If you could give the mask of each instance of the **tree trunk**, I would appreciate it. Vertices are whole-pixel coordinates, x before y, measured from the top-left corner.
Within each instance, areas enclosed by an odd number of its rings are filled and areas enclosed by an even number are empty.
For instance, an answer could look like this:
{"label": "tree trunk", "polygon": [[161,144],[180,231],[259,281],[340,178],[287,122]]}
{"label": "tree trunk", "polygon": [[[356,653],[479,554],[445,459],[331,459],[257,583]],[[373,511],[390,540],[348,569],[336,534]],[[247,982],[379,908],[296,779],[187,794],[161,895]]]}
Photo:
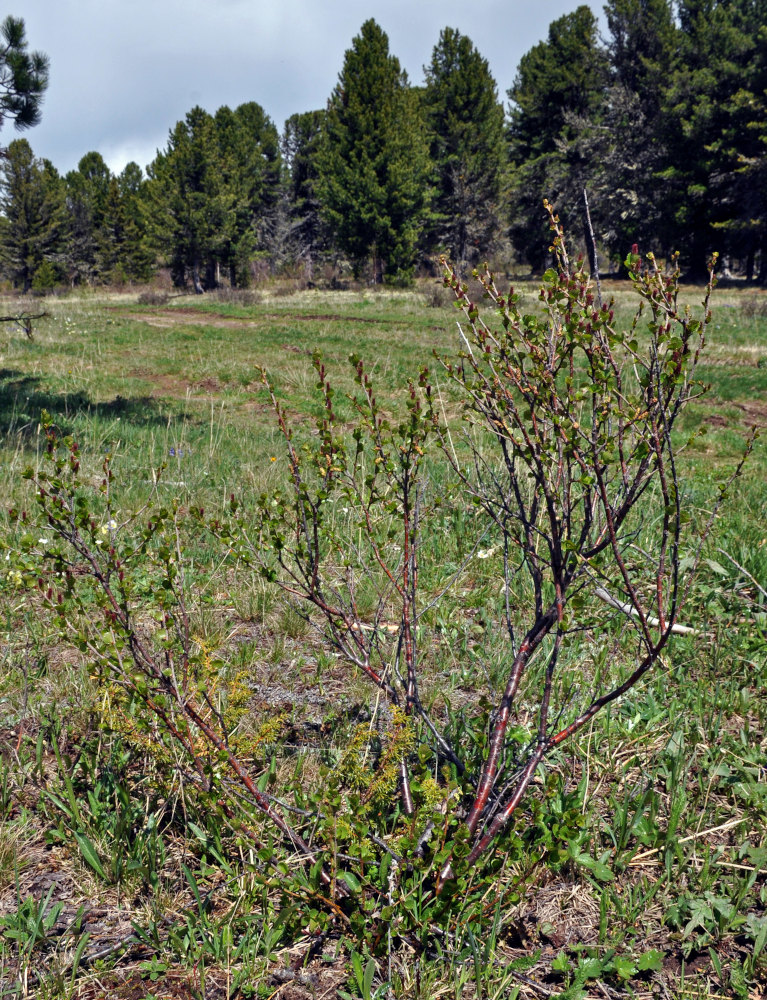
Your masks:
{"label": "tree trunk", "polygon": [[598,304],[602,304],[601,286],[598,262],[598,255],[595,237],[591,220],[589,205],[586,188],[584,186],[582,190],[583,208],[582,209],[584,234],[589,261],[590,273],[596,285]]}
{"label": "tree trunk", "polygon": [[373,285],[380,285],[383,281],[383,260],[379,255],[377,246],[375,246],[373,252],[374,273],[373,274]]}
{"label": "tree trunk", "polygon": [[755,249],[753,243],[749,248],[746,259],[745,276],[747,284],[752,284],[754,276],[755,253]]}
{"label": "tree trunk", "polygon": [[217,270],[217,262],[212,258],[208,258],[206,262],[205,271],[205,282],[204,287],[209,290],[218,287],[218,283],[217,279],[218,275]]}
{"label": "tree trunk", "polygon": [[192,268],[192,278],[194,290],[196,294],[203,294],[203,287],[200,278],[200,263],[198,258],[195,258]]}

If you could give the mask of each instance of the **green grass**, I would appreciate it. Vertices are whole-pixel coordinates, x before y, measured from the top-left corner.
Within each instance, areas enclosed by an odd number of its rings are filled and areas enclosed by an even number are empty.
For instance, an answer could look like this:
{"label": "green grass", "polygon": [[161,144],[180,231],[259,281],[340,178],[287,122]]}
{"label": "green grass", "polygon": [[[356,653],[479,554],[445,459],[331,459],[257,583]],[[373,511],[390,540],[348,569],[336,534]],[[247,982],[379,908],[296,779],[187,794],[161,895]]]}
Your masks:
{"label": "green grass", "polygon": [[[260,873],[251,840],[235,823],[222,827],[204,797],[184,789],[173,761],[111,703],[88,658],[61,641],[38,606],[4,571],[0,589],[0,995],[53,997],[208,996],[334,995],[339,988],[357,997],[389,981],[395,996],[653,996],[687,997],[756,996],[767,976],[767,695],[767,516],[767,451],[763,438],[722,510],[685,618],[700,634],[678,639],[649,680],[594,720],[583,740],[564,745],[521,813],[495,881],[487,885],[481,916],[458,909],[449,938],[433,938],[417,966],[407,949],[376,961],[372,984],[366,980],[367,956],[330,932],[313,952],[307,928]],[[4,330],[0,348],[0,489],[5,507],[32,510],[35,498],[21,472],[42,462],[41,412],[45,410],[80,443],[86,471],[96,483],[105,452],[114,453],[115,507],[126,513],[149,500],[223,511],[233,492],[247,509],[284,482],[283,445],[256,369],[264,366],[304,435],[318,412],[310,354],[321,350],[331,370],[341,417],[352,420],[350,353],[368,359],[387,411],[401,407],[406,381],[423,363],[438,371],[431,352],[455,347],[457,313],[430,306],[419,292],[308,292],[262,298],[253,305],[186,297],[159,307],[138,305],[135,296],[51,299],[33,342]],[[238,727],[253,738],[252,769],[276,795],[298,775],[309,787],[370,715],[375,699],[361,677],[350,677],[264,582],[232,564],[213,540],[191,529],[182,542],[200,602],[192,624],[199,643],[221,659],[221,691],[250,684]],[[710,344],[701,376],[712,388],[685,416],[685,434],[705,428],[684,453],[681,483],[698,511],[707,511],[752,426],[767,427],[767,323],[743,292],[717,291]],[[498,620],[500,561],[497,554],[470,562],[426,619],[423,699],[458,727],[485,690],[502,688],[508,654]],[[461,567],[476,541],[472,508],[448,504],[423,552],[423,592],[436,596]],[[564,685],[581,683],[580,663],[599,654],[574,642],[563,665]],[[442,402],[451,421],[456,416],[456,397],[441,377]],[[618,318],[629,317],[631,294],[615,286]],[[90,913],[95,905],[119,928],[110,936]],[[437,490],[448,478],[437,458],[429,473]],[[533,715],[535,670],[521,700]],[[13,544],[16,528],[3,518],[4,537]],[[51,871],[60,875],[44,910]],[[85,930],[98,945],[77,949]],[[535,308],[534,288],[523,288],[526,303]]]}

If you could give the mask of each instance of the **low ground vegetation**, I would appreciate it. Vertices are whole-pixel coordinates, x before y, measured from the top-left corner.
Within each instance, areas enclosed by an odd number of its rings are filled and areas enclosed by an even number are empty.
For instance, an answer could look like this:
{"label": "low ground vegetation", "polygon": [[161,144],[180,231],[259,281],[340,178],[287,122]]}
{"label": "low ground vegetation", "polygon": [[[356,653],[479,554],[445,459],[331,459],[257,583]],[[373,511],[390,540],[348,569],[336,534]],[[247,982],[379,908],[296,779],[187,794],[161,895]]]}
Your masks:
{"label": "low ground vegetation", "polygon": [[[469,473],[478,469],[492,485],[492,434],[461,419],[467,389],[484,402],[470,358],[486,342],[480,284],[467,286],[464,313],[451,314],[444,287],[429,283],[412,291],[259,293],[258,300],[89,296],[51,299],[33,338],[4,330],[0,384],[4,510],[0,714],[0,988],[9,996],[84,997],[557,996],[759,996],[764,984],[767,935],[766,750],[767,553],[764,444],[757,439],[741,477],[732,482],[753,429],[767,426],[767,320],[756,293],[715,290],[706,341],[693,382],[679,382],[675,364],[694,351],[666,340],[668,389],[692,396],[667,432],[676,452],[676,488],[649,486],[626,545],[629,578],[650,554],[676,558],[685,608],[658,614],[657,570],[635,589],[648,634],[631,627],[637,616],[592,598],[557,626],[522,680],[496,772],[513,792],[536,750],[543,701],[551,705],[546,734],[572,723],[603,681],[625,679],[665,632],[653,669],[530,767],[525,795],[475,865],[465,863],[478,843],[464,832],[514,656],[509,644],[538,604],[555,598],[558,578],[516,578],[510,550],[525,545]],[[501,305],[528,334],[549,306],[563,315],[587,295],[574,274],[549,276],[545,302],[525,284]],[[310,539],[290,529],[296,511],[324,532],[322,577],[339,601],[327,612],[320,606]],[[618,284],[604,290],[612,329],[631,331],[637,292]],[[681,290],[679,302],[701,320],[702,289]],[[647,344],[649,311],[635,327],[636,351]],[[409,533],[403,534],[402,484],[410,490]],[[507,805],[491,791],[483,824]],[[544,530],[531,518],[531,566]],[[55,502],[73,499],[73,521]],[[383,481],[401,484],[395,504]],[[404,557],[415,536],[419,559]],[[594,569],[608,591],[609,569]],[[535,503],[535,474],[524,500]]]}

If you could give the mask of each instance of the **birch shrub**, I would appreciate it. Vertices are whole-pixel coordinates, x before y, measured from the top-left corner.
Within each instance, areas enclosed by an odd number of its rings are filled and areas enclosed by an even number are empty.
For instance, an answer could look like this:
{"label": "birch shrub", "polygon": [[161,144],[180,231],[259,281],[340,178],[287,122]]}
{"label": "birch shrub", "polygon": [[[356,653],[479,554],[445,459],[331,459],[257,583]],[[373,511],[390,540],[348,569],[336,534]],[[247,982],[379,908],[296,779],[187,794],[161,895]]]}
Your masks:
{"label": "birch shrub", "polygon": [[[481,308],[446,261],[443,274],[460,312],[458,348],[406,385],[402,410],[392,415],[362,358],[351,357],[357,389],[340,413],[331,378],[320,356],[314,359],[319,414],[313,434],[298,433],[265,371],[261,373],[284,444],[289,486],[245,509],[234,496],[227,515],[150,506],[127,517],[115,511],[109,457],[97,488],[81,475],[78,445],[46,421],[48,468],[34,474],[37,514],[12,512],[26,526],[14,571],[53,614],[60,636],[78,645],[158,744],[172,749],[179,774],[229,826],[235,841],[253,848],[266,885],[285,893],[286,919],[302,929],[348,934],[376,951],[402,940],[419,950],[435,937],[484,920],[487,887],[513,894],[520,888],[500,874],[507,860],[527,851],[553,864],[580,863],[598,877],[612,877],[603,860],[590,855],[577,792],[564,790],[546,764],[567,740],[579,740],[597,713],[641,684],[678,633],[695,631],[680,620],[717,506],[702,524],[687,502],[679,468],[679,417],[703,389],[695,377],[709,328],[713,267],[699,314],[679,305],[679,276],[633,254],[626,260],[640,303],[632,324],[619,328],[611,304],[601,302],[580,262],[571,263],[558,221],[551,216],[555,265],[542,279],[537,312],[523,313],[515,290],[500,292],[490,271],[476,272],[485,299]],[[308,777],[301,752],[284,787],[241,731],[242,697],[226,695],[226,667],[200,646],[190,625],[197,603],[184,560],[183,533],[204,527],[244,572],[261,574],[307,623],[305,634],[318,663],[370,686],[370,721],[349,730],[345,747],[326,753]],[[486,689],[462,709],[452,709],[430,674],[439,611],[473,560],[494,558],[501,586],[492,608],[494,647],[463,654],[475,688]],[[467,511],[464,562],[435,589],[433,565],[442,559],[437,531],[453,511]],[[442,405],[446,397],[461,402],[459,418],[447,422]],[[41,546],[36,525],[43,525],[51,539]]]}

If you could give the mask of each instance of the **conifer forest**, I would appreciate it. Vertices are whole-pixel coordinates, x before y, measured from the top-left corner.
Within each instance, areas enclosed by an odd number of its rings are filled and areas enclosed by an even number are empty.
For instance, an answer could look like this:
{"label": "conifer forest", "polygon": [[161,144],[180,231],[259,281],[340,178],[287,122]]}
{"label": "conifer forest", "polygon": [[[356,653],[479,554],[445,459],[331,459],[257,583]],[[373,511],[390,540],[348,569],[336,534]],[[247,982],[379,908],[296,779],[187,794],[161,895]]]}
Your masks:
{"label": "conifer forest", "polygon": [[271,273],[303,274],[309,282],[348,270],[372,283],[406,284],[444,252],[462,268],[486,259],[513,262],[515,271],[540,273],[546,265],[547,223],[541,202],[547,197],[585,253],[598,252],[604,271],[618,273],[631,245],[665,259],[676,250],[686,276],[704,278],[709,254],[717,249],[727,272],[761,284],[767,281],[767,9],[761,0],[609,0],[603,38],[594,11],[585,5],[549,24],[547,37],[524,54],[509,92],[499,96],[491,68],[469,38],[450,27],[440,32],[422,81],[409,81],[379,24],[369,19],[351,43],[332,94],[317,96],[317,110],[298,110],[278,129],[255,100],[235,108],[193,108],[170,128],[166,145],[149,165],[130,163],[115,177],[96,151],[84,151],[77,168],[62,177],[54,164],[38,158],[26,137],[10,142],[0,176],[0,242],[3,278],[19,290],[146,282],[160,268],[169,269],[174,284],[200,292],[226,284],[242,288]]}

